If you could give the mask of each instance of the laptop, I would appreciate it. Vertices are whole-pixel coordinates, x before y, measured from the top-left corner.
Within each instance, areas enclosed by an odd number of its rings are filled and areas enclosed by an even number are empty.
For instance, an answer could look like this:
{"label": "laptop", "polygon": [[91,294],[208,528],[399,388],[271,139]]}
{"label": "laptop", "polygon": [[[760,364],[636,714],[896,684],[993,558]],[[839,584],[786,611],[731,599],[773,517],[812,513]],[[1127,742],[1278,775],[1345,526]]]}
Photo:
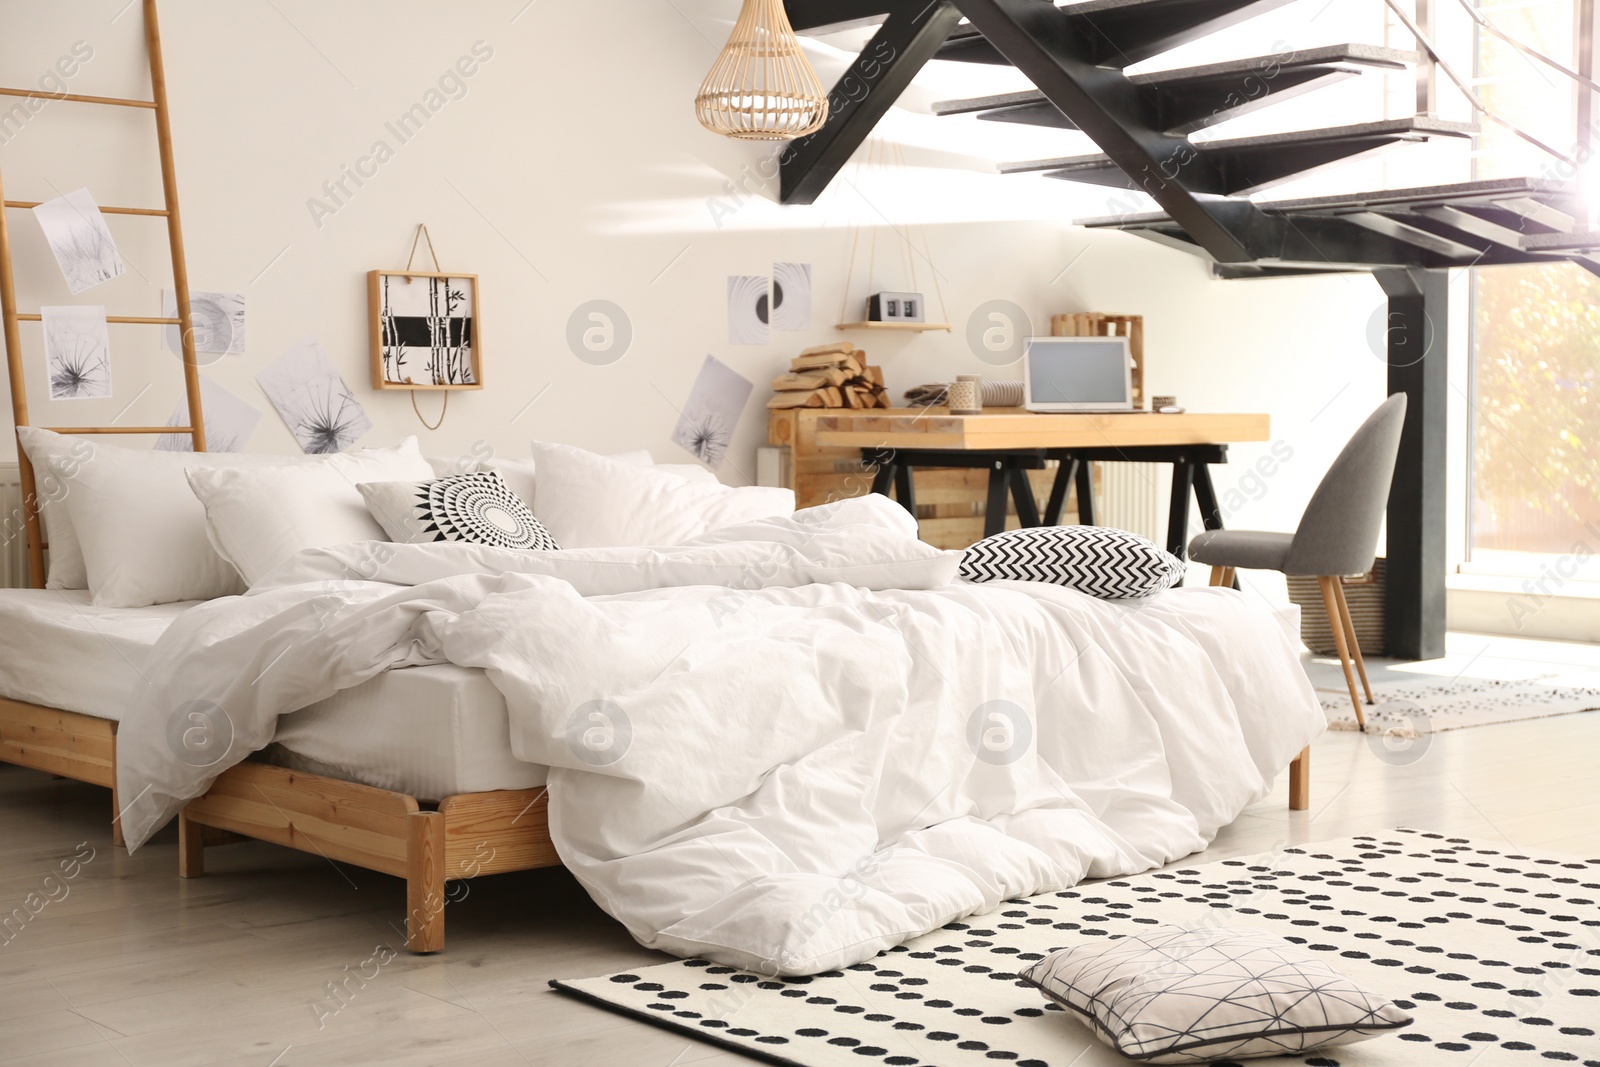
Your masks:
{"label": "laptop", "polygon": [[1027,342],[1024,358],[1025,407],[1029,412],[1062,413],[1129,412],[1134,410],[1132,387],[1132,362],[1128,337],[1036,337]]}

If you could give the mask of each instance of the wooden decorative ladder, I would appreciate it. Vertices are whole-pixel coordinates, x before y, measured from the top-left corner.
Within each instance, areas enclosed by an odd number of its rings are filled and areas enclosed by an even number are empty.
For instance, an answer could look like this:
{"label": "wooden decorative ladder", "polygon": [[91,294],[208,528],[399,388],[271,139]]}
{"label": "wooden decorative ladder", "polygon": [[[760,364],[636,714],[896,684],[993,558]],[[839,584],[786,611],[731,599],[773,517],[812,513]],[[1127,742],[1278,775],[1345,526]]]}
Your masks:
{"label": "wooden decorative ladder", "polygon": [[[171,133],[171,125],[155,0],[142,0],[152,93],[149,101],[0,87],[0,95],[145,110],[154,112],[165,204],[163,208],[100,207],[102,214],[165,218],[168,229],[178,317],[106,316],[108,324],[179,325],[188,417],[186,426],[116,426],[51,428],[74,434],[191,434],[195,452],[206,449],[197,361]],[[17,309],[7,213],[0,210],[0,303],[15,426],[30,425],[19,323],[42,321],[39,313],[21,314]],[[21,445],[18,449],[31,585],[41,589],[45,584],[44,551],[47,546],[41,533],[36,475]],[[4,209],[31,209],[39,202],[5,200]]]}

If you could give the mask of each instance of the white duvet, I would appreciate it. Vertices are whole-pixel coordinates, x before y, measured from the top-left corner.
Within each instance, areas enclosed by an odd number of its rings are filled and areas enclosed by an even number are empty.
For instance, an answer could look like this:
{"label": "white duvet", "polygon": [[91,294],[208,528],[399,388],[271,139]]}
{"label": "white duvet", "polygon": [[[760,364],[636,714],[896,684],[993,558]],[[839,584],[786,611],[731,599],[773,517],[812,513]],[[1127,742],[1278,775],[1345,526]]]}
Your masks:
{"label": "white duvet", "polygon": [[160,681],[118,731],[119,780],[129,847],[139,846],[218,773],[271,742],[277,719],[392,667],[445,661],[484,669],[508,702],[514,755],[550,767],[550,829],[560,856],[597,901],[646,946],[769,972],[803,974],[843,966],[1001,900],[1155,867],[1203,848],[1324,726],[1283,618],[1232,589],[1181,589],[1139,601],[1105,602],[1047,583],[956,583],[955,556],[922,545],[902,508],[873,496],[725,530],[678,548],[525,553],[462,545],[355,545],[304,552],[246,596],[218,600],[185,613],[160,641],[146,674]]}

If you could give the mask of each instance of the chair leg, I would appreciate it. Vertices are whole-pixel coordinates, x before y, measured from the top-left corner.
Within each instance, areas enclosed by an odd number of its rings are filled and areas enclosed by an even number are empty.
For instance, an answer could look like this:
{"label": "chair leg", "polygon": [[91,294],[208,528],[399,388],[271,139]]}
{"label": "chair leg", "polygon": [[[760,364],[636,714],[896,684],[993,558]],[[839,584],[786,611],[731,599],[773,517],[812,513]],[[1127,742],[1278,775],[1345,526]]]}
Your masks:
{"label": "chair leg", "polygon": [[1368,705],[1376,704],[1365,666],[1362,652],[1353,625],[1353,621],[1343,589],[1342,581],[1335,577],[1333,584],[1340,609],[1349,650],[1353,658],[1362,683]]}
{"label": "chair leg", "polygon": [[1214,587],[1224,586],[1229,588],[1233,585],[1236,569],[1232,567],[1220,566],[1212,566],[1208,585]]}
{"label": "chair leg", "polygon": [[1357,691],[1355,676],[1346,640],[1343,616],[1338,605],[1337,577],[1318,576],[1318,581],[1322,594],[1325,608],[1348,687],[1359,729],[1365,731],[1365,722],[1362,704]]}
{"label": "chair leg", "polygon": [[1310,789],[1310,749],[1308,745],[1292,762],[1289,771],[1289,806],[1291,810],[1305,810],[1309,809]]}

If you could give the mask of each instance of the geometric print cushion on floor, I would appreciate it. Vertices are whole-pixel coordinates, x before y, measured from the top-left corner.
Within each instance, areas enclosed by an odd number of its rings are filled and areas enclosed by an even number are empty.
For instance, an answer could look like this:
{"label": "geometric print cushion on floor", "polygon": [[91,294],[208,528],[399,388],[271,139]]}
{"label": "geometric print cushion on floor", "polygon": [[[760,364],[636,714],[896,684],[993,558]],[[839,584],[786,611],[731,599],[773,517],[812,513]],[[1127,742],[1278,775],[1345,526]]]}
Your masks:
{"label": "geometric print cushion on floor", "polygon": [[1416,1021],[1370,1041],[1236,1062],[1263,1067],[1600,1067],[1600,860],[1540,853],[1417,831],[1397,830],[1125,877],[1005,902],[994,912],[962,918],[852,967],[801,978],[765,975],[699,960],[673,961],[605,976],[552,982],[566,994],[767,1062],[816,1067],[1124,1067],[1130,1062],[1101,1041],[1082,1017],[1047,999],[1018,975],[1056,951],[1148,934],[1162,926],[1246,930],[1272,935],[1324,960],[1364,988],[1380,992]]}
{"label": "geometric print cushion on floor", "polygon": [[1183,562],[1140,535],[1108,527],[1075,525],[1030,527],[1006,531],[977,542],[964,551],[959,566],[959,576],[969,581],[1015,580],[1045,582],[1061,585],[1104,599],[1127,599],[1147,596],[1168,589],[1182,579],[1185,569]]}
{"label": "geometric print cushion on floor", "polygon": [[1275,936],[1254,931],[1206,928],[1161,927],[1111,941],[1098,941],[1059,951],[1023,971],[1020,977],[1063,1006],[1083,1017],[1107,1043],[1128,1058],[1156,1064],[1194,1063],[1284,1054],[1366,1040],[1412,1024],[1412,1017],[1382,997],[1364,989],[1322,959]]}

